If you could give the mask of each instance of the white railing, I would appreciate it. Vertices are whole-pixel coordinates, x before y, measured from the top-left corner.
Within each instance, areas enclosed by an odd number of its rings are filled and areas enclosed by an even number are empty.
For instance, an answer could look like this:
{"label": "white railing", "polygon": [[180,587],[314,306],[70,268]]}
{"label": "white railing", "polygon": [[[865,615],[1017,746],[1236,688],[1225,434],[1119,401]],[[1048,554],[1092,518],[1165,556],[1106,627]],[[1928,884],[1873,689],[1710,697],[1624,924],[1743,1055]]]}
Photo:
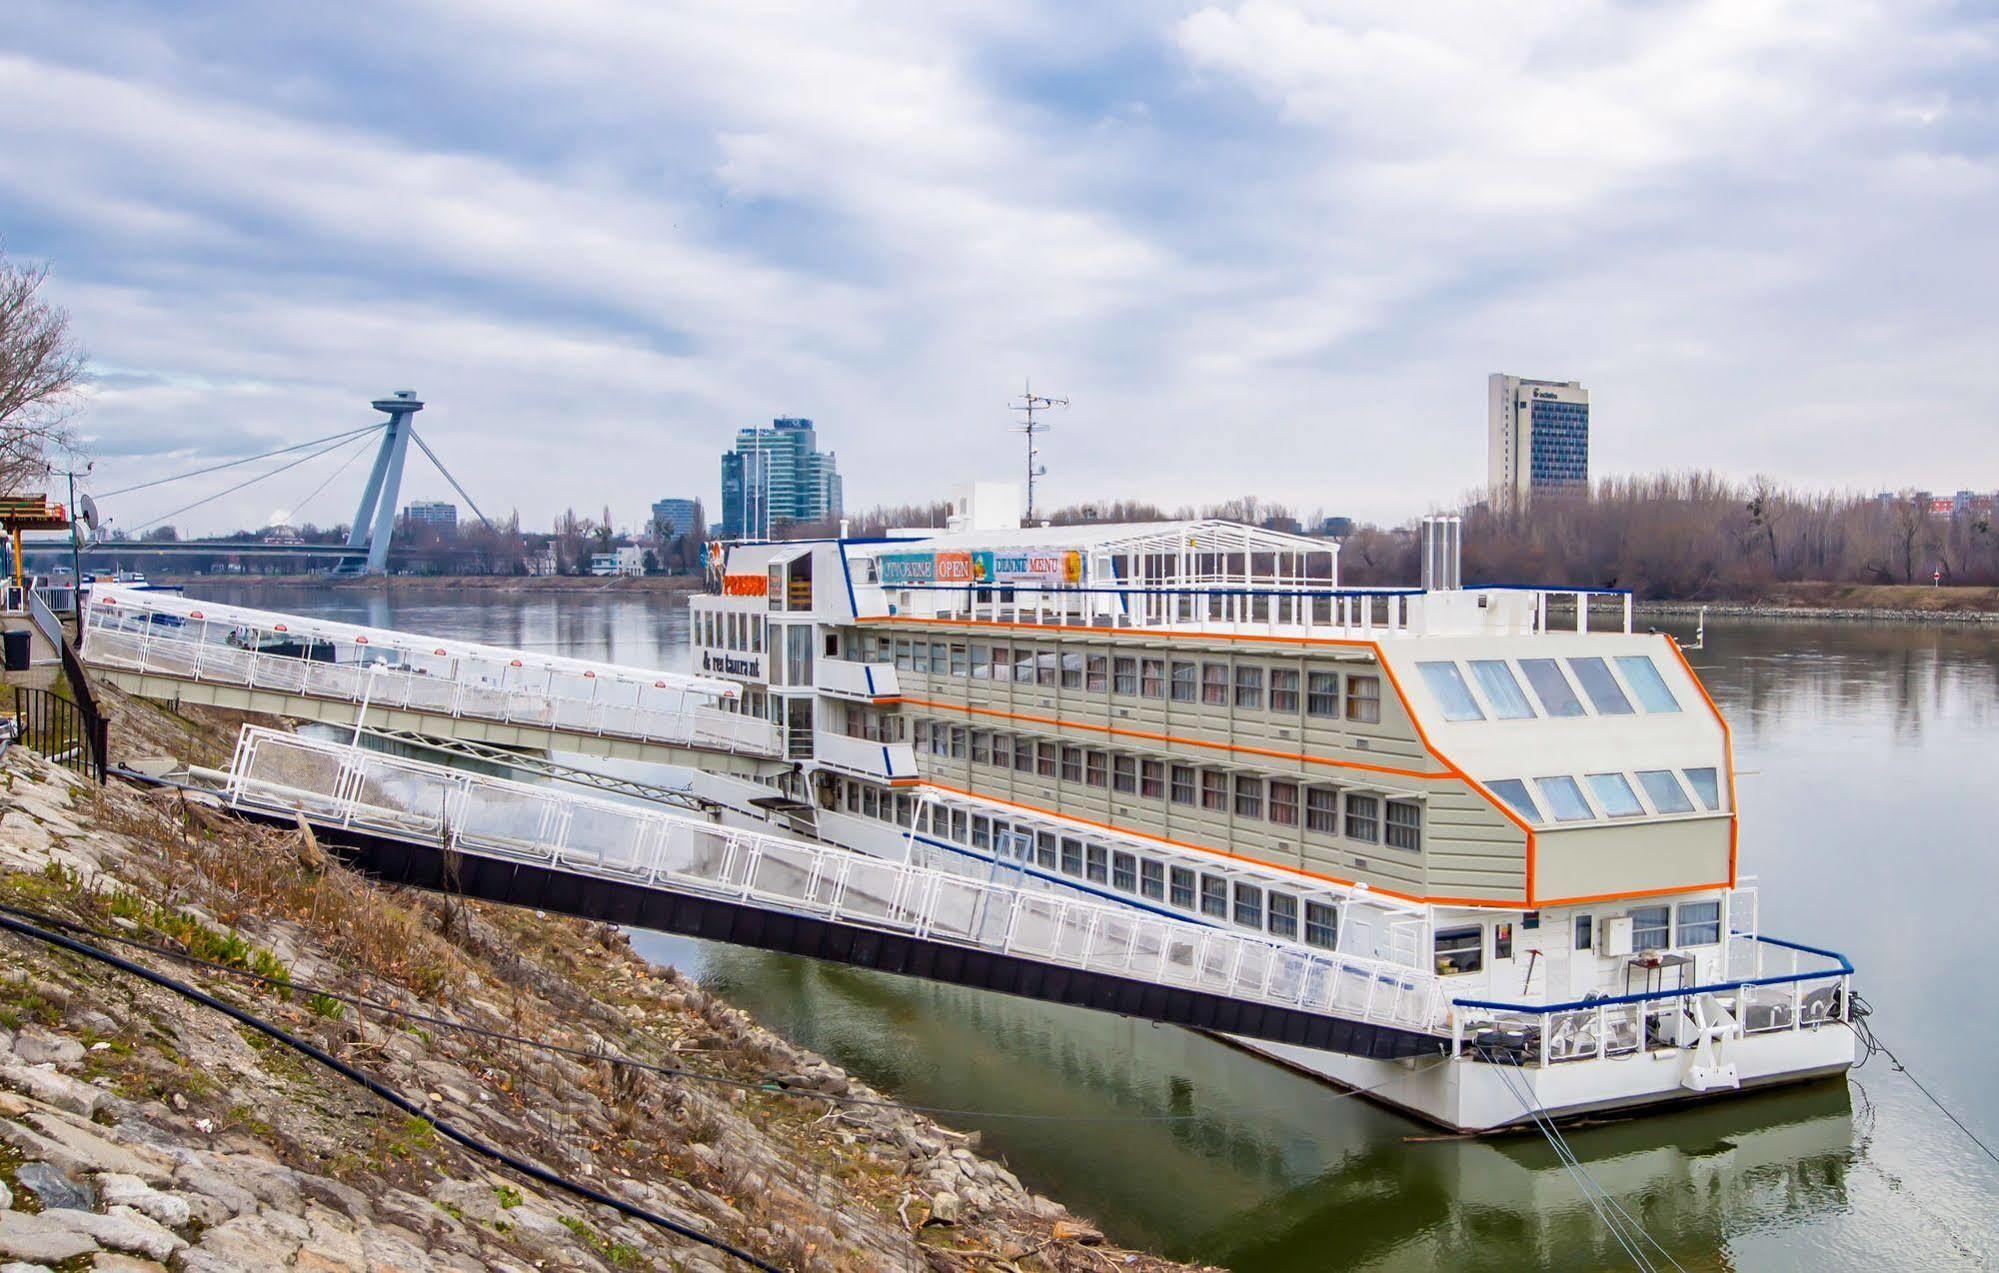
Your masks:
{"label": "white railing", "polygon": [[224,793],[234,806],[299,812],[319,821],[446,845],[457,852],[536,864],[672,892],[693,893],[1160,984],[1211,992],[1229,998],[1437,1033],[1444,1000],[1436,977],[1361,957],[1321,952],[1049,891],[1015,887],[821,845],[746,831],[659,809],[509,781],[297,735],[247,726],[240,737]]}
{"label": "white railing", "polygon": [[919,777],[913,747],[907,743],[882,742],[819,730],[815,734],[813,751],[815,759],[821,763],[851,773],[883,780],[914,779]]}
{"label": "white railing", "polygon": [[726,682],[476,645],[426,636],[227,606],[151,593],[95,590],[86,609],[84,657],[91,664],[168,677],[362,705],[537,727],[569,734],[623,738],[771,756],[777,749],[776,727],[769,721],[704,705],[735,688]]}
{"label": "white railing", "polygon": [[829,658],[819,660],[816,666],[816,688],[823,693],[852,698],[869,699],[900,696],[901,689],[896,669],[892,663],[871,663]]}

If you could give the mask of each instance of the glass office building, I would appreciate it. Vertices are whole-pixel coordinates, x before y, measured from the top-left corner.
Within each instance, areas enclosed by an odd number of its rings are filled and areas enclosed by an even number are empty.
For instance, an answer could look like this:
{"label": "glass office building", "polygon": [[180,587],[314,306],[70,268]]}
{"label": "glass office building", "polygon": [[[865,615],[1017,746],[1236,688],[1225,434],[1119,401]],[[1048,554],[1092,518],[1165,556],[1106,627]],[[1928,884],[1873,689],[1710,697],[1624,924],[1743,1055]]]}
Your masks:
{"label": "glass office building", "polygon": [[835,519],[843,512],[842,490],[834,452],[819,452],[813,421],[802,418],[777,418],[770,427],[748,427],[738,432],[735,448],[721,456],[722,511],[721,536],[731,539],[766,537],[783,524]]}

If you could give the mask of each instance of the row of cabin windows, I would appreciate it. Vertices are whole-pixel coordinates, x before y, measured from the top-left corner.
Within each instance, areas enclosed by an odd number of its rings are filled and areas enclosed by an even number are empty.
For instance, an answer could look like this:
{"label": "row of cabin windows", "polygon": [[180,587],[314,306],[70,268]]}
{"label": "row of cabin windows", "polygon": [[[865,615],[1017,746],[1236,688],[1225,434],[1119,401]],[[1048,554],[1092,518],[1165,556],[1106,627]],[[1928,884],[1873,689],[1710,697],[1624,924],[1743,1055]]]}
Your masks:
{"label": "row of cabin windows", "polygon": [[[1457,661],[1422,661],[1416,665],[1447,721],[1530,719],[1542,714],[1548,717],[1613,716],[1681,712],[1681,707],[1649,655],[1626,655],[1607,660],[1601,657],[1543,658],[1467,660],[1472,676],[1469,681]],[[1514,671],[1516,666],[1528,685],[1524,690]]]}
{"label": "row of cabin windows", "polygon": [[977,643],[933,642],[864,634],[860,642],[864,661],[892,662],[898,670],[926,675],[1015,682],[1104,694],[1255,711],[1372,724],[1380,722],[1382,689],[1380,676],[1228,662],[1202,662]]}
{"label": "row of cabin windows", "polygon": [[1280,828],[1304,830],[1414,852],[1422,848],[1422,809],[1419,803],[1289,780],[1239,774],[978,729],[933,720],[916,722],[913,735],[916,751],[1088,787],[1107,788],[1119,794],[1233,815],[1236,821],[1263,821]]}
{"label": "row of cabin windows", "polygon": [[691,611],[696,644],[710,648],[749,653],[762,653],[764,648],[767,620],[760,614],[697,608]]}
{"label": "row of cabin windows", "polygon": [[1185,912],[1325,949],[1338,949],[1338,910],[1334,904],[1306,899],[1262,885],[1177,865],[1127,849],[1032,828],[968,810],[916,803],[908,794],[886,792],[868,783],[846,781],[841,799],[847,811],[950,841],[1002,861],[1029,865]]}
{"label": "row of cabin windows", "polygon": [[[1635,907],[1623,913],[1633,922],[1633,951],[1640,952],[1717,945],[1721,939],[1721,902],[1715,900]],[[1436,973],[1447,976],[1478,972],[1484,967],[1487,924],[1465,924],[1437,930],[1433,936]],[[1514,922],[1498,921],[1491,924],[1491,955],[1494,960],[1511,959],[1514,953]],[[1593,951],[1596,932],[1596,915],[1584,913],[1573,916],[1573,948],[1579,952]],[[1539,926],[1539,913],[1529,912],[1522,916],[1521,928],[1531,930]]]}

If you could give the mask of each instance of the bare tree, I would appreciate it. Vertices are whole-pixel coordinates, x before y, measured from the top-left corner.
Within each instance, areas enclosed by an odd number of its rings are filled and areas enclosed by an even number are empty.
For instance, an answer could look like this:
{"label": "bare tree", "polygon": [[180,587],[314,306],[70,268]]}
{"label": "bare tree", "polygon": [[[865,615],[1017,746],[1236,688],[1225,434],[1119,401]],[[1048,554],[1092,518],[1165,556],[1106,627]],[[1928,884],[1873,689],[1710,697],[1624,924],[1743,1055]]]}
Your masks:
{"label": "bare tree", "polygon": [[66,421],[85,377],[86,359],[71,337],[67,312],[41,299],[40,289],[47,276],[47,267],[16,264],[0,254],[0,493],[16,493],[45,476],[47,451],[70,442]]}

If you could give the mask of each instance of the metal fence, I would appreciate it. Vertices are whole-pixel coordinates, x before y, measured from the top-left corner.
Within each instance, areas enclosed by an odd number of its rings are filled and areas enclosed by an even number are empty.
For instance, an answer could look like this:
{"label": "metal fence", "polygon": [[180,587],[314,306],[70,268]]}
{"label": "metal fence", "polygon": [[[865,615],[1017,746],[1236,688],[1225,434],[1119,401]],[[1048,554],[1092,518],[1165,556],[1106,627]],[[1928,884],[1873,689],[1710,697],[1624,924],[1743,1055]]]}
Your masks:
{"label": "metal fence", "polygon": [[756,717],[706,706],[709,688],[734,690],[718,681],[489,647],[147,593],[96,590],[86,612],[88,660],[95,665],[293,695],[550,729],[566,733],[617,737],[740,753],[775,755],[776,726]]}
{"label": "metal fence", "polygon": [[91,701],[77,702],[48,690],[19,686],[14,688],[16,738],[21,744],[55,762],[78,771],[102,783],[105,779],[108,732],[106,720]]}
{"label": "metal fence", "polygon": [[726,898],[782,912],[803,914],[1249,1001],[1439,1033],[1443,997],[1435,975],[1377,960],[1314,950],[1105,904],[729,827],[674,813],[475,774],[324,741],[247,726],[239,740],[225,792],[235,805],[300,813],[313,819],[448,847],[458,852],[525,862],[662,889]]}

